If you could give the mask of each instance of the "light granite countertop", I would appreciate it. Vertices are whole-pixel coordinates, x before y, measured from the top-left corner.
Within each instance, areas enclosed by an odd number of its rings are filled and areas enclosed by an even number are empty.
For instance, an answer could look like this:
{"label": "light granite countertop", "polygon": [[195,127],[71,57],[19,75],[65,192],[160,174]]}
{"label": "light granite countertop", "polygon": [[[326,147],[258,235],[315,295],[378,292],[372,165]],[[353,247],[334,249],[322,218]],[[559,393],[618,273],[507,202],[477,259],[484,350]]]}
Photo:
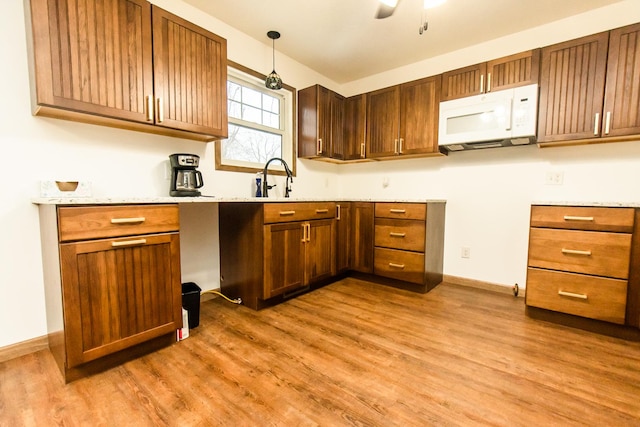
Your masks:
{"label": "light granite countertop", "polygon": [[98,205],[121,204],[142,204],[191,203],[216,203],[239,202],[273,203],[278,202],[318,202],[322,201],[343,202],[389,202],[420,203],[446,203],[446,200],[440,199],[405,199],[359,198],[294,198],[272,197],[267,198],[245,197],[214,197],[210,196],[190,197],[173,197],[163,196],[155,197],[76,197],[62,198],[58,197],[42,198],[33,198],[30,202],[40,205]]}
{"label": "light granite countertop", "polygon": [[531,203],[532,205],[553,206],[566,206],[589,207],[621,207],[640,208],[640,202],[630,202],[608,201],[540,201],[535,201]]}

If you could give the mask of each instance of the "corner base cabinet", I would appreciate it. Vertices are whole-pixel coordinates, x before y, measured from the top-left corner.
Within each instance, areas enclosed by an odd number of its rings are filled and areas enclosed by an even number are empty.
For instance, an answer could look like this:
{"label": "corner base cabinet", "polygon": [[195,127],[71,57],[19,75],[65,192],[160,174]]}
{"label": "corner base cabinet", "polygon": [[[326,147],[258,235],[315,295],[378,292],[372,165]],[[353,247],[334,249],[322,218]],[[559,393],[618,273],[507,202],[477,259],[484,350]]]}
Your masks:
{"label": "corner base cabinet", "polygon": [[[49,343],[52,353],[67,382],[78,378],[102,365],[106,367],[115,360],[123,360],[145,347],[158,345],[158,338],[167,343],[174,342],[176,329],[181,327],[181,306],[179,216],[178,205],[62,206],[40,205],[40,211]],[[127,348],[127,355],[119,354]]]}
{"label": "corner base cabinet", "polygon": [[526,306],[627,326],[640,327],[640,264],[637,259],[640,253],[639,210],[631,207],[546,206],[533,205],[531,211],[526,297]]}

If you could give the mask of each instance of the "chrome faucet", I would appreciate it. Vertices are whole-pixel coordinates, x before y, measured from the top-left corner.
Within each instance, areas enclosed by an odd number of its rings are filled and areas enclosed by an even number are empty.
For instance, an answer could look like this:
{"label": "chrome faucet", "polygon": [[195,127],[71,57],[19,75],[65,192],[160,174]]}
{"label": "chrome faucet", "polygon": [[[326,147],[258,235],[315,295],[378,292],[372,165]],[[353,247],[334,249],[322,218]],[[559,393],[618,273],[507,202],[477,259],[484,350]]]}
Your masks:
{"label": "chrome faucet", "polygon": [[268,160],[265,165],[263,171],[263,180],[262,187],[263,185],[262,197],[268,197],[268,191],[277,185],[268,185],[267,179],[268,169],[268,165],[273,161],[280,161],[284,167],[287,176],[285,184],[285,193],[284,197],[288,198],[291,191],[292,191],[290,185],[293,181],[293,176],[291,171],[287,163],[283,159],[274,157]]}

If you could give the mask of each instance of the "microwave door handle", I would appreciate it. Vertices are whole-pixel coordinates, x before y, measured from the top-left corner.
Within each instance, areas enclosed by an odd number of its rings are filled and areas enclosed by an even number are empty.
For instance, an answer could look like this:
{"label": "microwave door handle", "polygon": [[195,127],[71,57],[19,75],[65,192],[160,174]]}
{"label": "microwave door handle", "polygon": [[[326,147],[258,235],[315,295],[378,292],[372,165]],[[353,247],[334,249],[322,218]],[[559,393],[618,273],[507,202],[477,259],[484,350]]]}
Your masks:
{"label": "microwave door handle", "polygon": [[510,131],[512,128],[512,120],[513,102],[513,98],[510,98],[507,104],[506,121],[506,126],[505,130]]}

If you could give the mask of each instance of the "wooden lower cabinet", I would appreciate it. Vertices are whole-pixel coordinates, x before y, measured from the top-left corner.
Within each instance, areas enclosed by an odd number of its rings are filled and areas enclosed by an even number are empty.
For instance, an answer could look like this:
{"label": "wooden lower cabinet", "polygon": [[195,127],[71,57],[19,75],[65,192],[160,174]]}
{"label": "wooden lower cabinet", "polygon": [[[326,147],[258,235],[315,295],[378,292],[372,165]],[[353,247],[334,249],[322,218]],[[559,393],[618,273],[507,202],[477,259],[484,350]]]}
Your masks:
{"label": "wooden lower cabinet", "polygon": [[374,203],[370,202],[352,202],[351,206],[351,230],[350,237],[352,241],[351,246],[351,270],[363,273],[373,273],[374,267],[373,263],[374,257]]}
{"label": "wooden lower cabinet", "polygon": [[338,273],[347,271],[351,268],[352,260],[352,240],[351,203],[349,202],[341,202],[337,204],[336,229],[336,269]]}
{"label": "wooden lower cabinet", "polygon": [[552,206],[534,205],[531,209],[531,215],[526,294],[526,306],[622,325],[639,327],[640,297],[640,264],[637,260],[640,247],[638,209],[621,207]]}
{"label": "wooden lower cabinet", "polygon": [[[48,328],[50,348],[66,380],[70,381],[86,374],[110,358],[123,360],[121,352],[162,337],[165,343],[175,342],[175,330],[182,327],[179,228],[177,205],[165,205],[56,207],[52,205],[40,205]],[[89,233],[103,236],[99,238],[72,240],[83,231],[77,224],[85,224]]]}

